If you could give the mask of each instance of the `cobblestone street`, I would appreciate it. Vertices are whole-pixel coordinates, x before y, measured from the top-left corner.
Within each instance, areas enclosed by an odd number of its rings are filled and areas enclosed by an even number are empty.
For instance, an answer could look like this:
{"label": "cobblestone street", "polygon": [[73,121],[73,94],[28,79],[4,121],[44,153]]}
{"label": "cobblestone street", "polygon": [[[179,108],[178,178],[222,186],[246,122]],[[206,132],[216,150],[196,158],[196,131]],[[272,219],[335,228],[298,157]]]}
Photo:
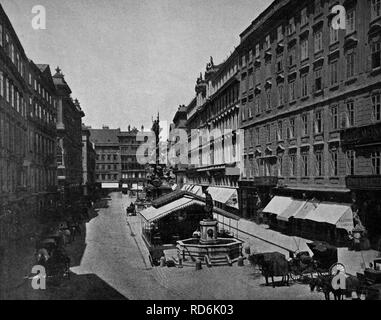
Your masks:
{"label": "cobblestone street", "polygon": [[241,299],[254,299],[258,300],[273,299],[322,299],[323,295],[316,293],[311,293],[308,286],[293,284],[289,287],[280,287],[274,288],[264,286],[264,278],[257,273],[246,261],[245,266],[240,268],[236,264],[232,267],[203,268],[200,272],[188,266],[182,269],[172,268],[150,267],[147,256],[148,252],[139,234],[141,220],[137,217],[126,217],[124,208],[128,205],[130,200],[118,193],[113,193],[107,207],[99,209],[97,216],[86,225],[86,232],[69,247],[68,251],[72,258],[72,276],[70,280],[65,280],[60,286],[48,287],[46,291],[33,291],[30,285],[30,281],[26,281],[25,285],[19,289],[18,298],[39,299],[66,299],[70,300],[93,299],[127,299],[138,300],[143,299],[176,300]]}

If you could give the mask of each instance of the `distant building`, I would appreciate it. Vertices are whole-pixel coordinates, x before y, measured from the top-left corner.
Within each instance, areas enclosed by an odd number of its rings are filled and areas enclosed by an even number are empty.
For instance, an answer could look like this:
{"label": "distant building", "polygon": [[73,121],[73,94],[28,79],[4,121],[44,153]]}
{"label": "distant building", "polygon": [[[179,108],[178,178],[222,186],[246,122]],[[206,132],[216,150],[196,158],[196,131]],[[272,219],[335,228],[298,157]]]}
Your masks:
{"label": "distant building", "polygon": [[96,185],[96,154],[93,143],[90,140],[90,128],[83,125],[82,128],[82,159],[83,181],[83,188],[84,196],[94,196],[95,189]]}
{"label": "distant building", "polygon": [[[173,123],[170,125],[168,147],[168,160],[170,165],[170,169],[172,170],[176,177],[176,182],[177,186],[181,188],[184,184],[184,170],[188,169],[188,150],[185,145],[181,145],[181,136],[184,135],[183,139],[187,139],[187,106],[181,105],[178,109],[173,119]],[[183,152],[186,163],[181,163],[182,154]]]}
{"label": "distant building", "polygon": [[81,198],[82,194],[83,173],[82,170],[82,119],[85,115],[81,109],[78,100],[73,100],[71,96],[72,91],[66,82],[64,76],[58,67],[53,78],[57,94],[57,133],[58,137],[57,146],[57,172],[58,184],[65,203],[70,203]]}
{"label": "distant building", "polygon": [[116,190],[120,188],[120,149],[118,137],[120,133],[120,129],[111,129],[105,125],[102,129],[89,129],[90,133],[90,141],[95,145],[96,159],[96,181],[101,184],[103,189],[114,189]]}
{"label": "distant building", "polygon": [[[145,166],[138,163],[137,153],[139,148],[143,141],[138,141],[137,136],[139,132],[136,128],[130,129],[125,132],[120,132],[118,135],[120,149],[121,163],[120,170],[121,168],[121,181],[122,187],[127,188],[134,189],[138,189],[142,190],[146,182],[146,173]],[[144,129],[142,126],[142,132]]]}

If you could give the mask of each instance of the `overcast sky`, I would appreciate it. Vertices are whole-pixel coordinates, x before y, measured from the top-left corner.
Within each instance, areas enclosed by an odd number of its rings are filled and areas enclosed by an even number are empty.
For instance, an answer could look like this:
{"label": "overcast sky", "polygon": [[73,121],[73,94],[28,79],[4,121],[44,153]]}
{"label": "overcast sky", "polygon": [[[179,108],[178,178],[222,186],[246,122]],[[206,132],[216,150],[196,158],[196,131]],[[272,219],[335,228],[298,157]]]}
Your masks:
{"label": "overcast sky", "polygon": [[[39,0],[0,0],[14,27],[29,58],[36,63],[50,63],[53,74],[56,66],[60,66],[73,92],[73,98],[78,98],[86,115],[84,122],[96,129],[104,125],[116,128],[127,129],[128,123],[139,128],[142,124],[151,127],[151,117],[160,111],[161,119],[171,121],[179,105],[189,103],[194,96],[194,86],[199,73],[204,71],[210,56],[214,57],[215,64],[224,60],[239,42],[239,34],[250,24],[252,20],[270,4],[271,0]],[[47,29],[35,31],[32,27],[32,8],[36,5],[44,5],[47,11]]]}

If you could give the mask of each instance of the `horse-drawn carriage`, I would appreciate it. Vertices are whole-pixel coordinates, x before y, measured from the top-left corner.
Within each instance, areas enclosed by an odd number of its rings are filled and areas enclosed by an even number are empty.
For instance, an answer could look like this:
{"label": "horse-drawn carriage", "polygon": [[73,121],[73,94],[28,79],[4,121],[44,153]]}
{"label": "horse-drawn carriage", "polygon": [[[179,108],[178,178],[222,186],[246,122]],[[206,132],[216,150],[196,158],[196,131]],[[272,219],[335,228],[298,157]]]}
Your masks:
{"label": "horse-drawn carriage", "polygon": [[128,216],[136,216],[136,207],[134,203],[131,203],[129,207],[126,210]]}
{"label": "horse-drawn carriage", "polygon": [[40,242],[37,247],[37,251],[36,256],[37,264],[42,266],[45,268],[46,274],[48,280],[60,280],[65,278],[70,279],[70,259],[63,248],[59,244],[57,241],[52,238],[46,239]]}
{"label": "horse-drawn carriage", "polygon": [[313,253],[312,258],[309,252],[290,253],[290,260],[286,260],[286,256],[278,252],[255,254],[248,258],[253,266],[258,266],[266,280],[266,284],[268,285],[268,278],[272,278],[274,287],[274,277],[282,277],[282,283],[289,285],[290,279],[296,282],[309,283],[311,278],[315,275],[321,275],[328,274],[332,266],[338,262],[337,248],[323,242],[314,242],[309,244],[309,247]]}

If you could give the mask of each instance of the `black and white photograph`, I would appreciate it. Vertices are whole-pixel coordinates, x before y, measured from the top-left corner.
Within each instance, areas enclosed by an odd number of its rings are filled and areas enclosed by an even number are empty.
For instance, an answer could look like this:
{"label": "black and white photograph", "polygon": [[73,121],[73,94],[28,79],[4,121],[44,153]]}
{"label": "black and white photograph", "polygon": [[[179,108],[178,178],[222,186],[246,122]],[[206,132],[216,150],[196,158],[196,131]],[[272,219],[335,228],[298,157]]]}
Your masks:
{"label": "black and white photograph", "polygon": [[0,301],[147,301],[140,313],[151,318],[236,317],[242,311],[236,303],[250,301],[381,300],[381,0],[0,0]]}

